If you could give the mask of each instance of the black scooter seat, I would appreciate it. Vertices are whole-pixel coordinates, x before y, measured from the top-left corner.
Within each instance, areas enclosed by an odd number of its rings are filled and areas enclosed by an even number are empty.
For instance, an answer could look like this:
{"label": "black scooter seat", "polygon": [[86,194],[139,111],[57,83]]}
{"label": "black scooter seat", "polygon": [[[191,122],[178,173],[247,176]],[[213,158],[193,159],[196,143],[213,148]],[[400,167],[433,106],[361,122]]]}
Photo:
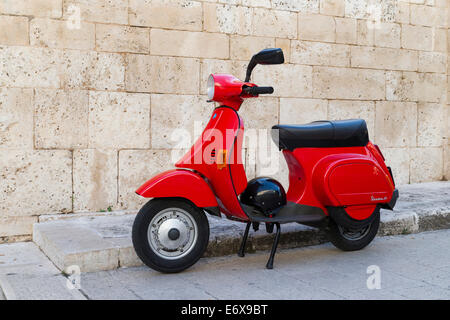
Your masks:
{"label": "black scooter seat", "polygon": [[272,137],[276,145],[281,149],[293,150],[297,148],[316,148],[339,147],[365,146],[369,141],[367,126],[365,120],[361,119],[354,119],[350,120],[324,121],[317,121],[302,125],[276,125],[272,127]]}

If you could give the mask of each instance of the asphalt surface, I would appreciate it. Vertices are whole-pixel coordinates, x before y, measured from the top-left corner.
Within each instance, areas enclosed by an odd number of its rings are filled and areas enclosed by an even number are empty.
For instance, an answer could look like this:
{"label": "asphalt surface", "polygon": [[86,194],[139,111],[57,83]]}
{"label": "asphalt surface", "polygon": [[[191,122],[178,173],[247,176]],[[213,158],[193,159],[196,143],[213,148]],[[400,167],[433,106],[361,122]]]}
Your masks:
{"label": "asphalt surface", "polygon": [[335,248],[330,244],[280,251],[276,254],[274,270],[266,270],[265,266],[269,253],[263,252],[248,254],[242,259],[235,255],[216,258],[204,258],[191,268],[179,274],[161,274],[146,267],[124,268],[115,270],[81,274],[80,283],[82,294],[89,299],[277,299],[450,299],[450,229],[415,234],[377,238],[365,249],[355,252],[344,252]]}

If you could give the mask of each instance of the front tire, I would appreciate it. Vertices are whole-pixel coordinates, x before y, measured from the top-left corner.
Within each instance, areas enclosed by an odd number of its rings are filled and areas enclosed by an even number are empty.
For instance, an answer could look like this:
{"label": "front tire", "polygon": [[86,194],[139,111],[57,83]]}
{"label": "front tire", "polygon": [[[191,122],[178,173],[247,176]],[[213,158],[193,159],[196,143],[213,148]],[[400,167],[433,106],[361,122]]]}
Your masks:
{"label": "front tire", "polygon": [[374,238],[378,232],[380,221],[380,211],[378,207],[373,214],[374,215],[373,220],[368,226],[363,227],[360,229],[353,230],[340,226],[334,221],[330,219],[328,228],[328,232],[329,238],[332,244],[336,247],[344,251],[353,251],[360,250],[367,246]]}
{"label": "front tire", "polygon": [[203,211],[191,203],[181,199],[168,199],[161,198],[151,200],[140,210],[135,219],[132,230],[132,239],[134,248],[139,258],[149,267],[160,272],[167,273],[174,273],[182,271],[188,268],[197,262],[203,255],[207,247],[209,239],[209,223]]}

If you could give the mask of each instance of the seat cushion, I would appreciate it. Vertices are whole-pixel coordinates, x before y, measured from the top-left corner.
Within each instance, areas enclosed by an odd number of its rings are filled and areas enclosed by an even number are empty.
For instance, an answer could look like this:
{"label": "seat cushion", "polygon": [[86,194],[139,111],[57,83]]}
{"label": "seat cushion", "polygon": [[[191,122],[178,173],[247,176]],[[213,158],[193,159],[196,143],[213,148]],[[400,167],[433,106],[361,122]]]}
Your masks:
{"label": "seat cushion", "polygon": [[276,145],[281,149],[293,150],[297,148],[315,147],[319,148],[334,147],[366,146],[369,141],[367,126],[365,120],[359,119],[353,119],[351,120],[323,121],[317,121],[302,125],[276,125],[272,127],[272,137]]}

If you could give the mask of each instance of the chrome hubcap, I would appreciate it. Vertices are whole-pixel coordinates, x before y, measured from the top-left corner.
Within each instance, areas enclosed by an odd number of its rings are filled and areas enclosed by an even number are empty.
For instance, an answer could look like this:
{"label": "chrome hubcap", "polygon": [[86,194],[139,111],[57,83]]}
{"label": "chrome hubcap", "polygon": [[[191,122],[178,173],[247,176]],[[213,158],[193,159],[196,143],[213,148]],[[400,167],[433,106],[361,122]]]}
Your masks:
{"label": "chrome hubcap", "polygon": [[188,212],[179,208],[168,208],[156,214],[151,221],[147,233],[148,240],[152,250],[159,256],[166,259],[178,259],[188,254],[193,248],[198,236],[198,230],[196,222]]}

